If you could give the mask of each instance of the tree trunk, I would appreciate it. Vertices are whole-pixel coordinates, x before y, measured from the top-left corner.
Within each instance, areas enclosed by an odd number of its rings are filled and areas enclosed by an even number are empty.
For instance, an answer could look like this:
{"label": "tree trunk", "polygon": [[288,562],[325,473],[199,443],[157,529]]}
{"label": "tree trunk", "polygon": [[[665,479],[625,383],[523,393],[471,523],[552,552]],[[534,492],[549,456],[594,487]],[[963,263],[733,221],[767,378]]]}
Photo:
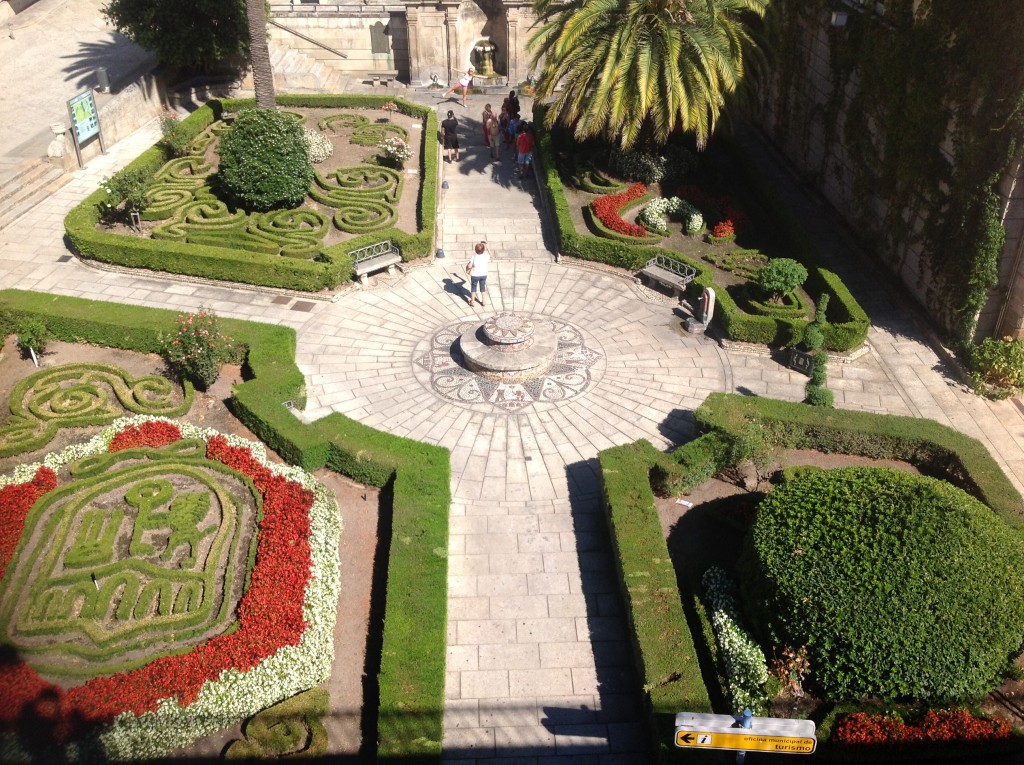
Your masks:
{"label": "tree trunk", "polygon": [[246,5],[250,38],[250,56],[257,107],[263,109],[276,109],[274,84],[267,36],[266,9],[265,0],[246,0]]}

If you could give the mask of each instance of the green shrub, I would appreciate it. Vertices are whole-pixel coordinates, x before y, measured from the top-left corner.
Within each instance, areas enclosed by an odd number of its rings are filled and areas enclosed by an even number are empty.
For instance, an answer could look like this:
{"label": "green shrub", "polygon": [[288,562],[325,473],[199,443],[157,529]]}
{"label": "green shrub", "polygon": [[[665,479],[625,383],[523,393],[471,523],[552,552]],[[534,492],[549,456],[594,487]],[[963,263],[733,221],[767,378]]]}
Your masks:
{"label": "green shrub", "polygon": [[825,386],[827,379],[827,370],[828,356],[824,353],[820,352],[813,355],[811,363],[810,382],[816,385]]}
{"label": "green shrub", "polygon": [[223,189],[239,206],[249,211],[264,211],[279,207],[296,207],[302,204],[313,180],[313,172],[302,127],[291,117],[279,111],[264,109],[243,109],[234,120],[233,129],[222,136],[218,149],[220,160],[219,179]]}
{"label": "green shrub", "polygon": [[161,129],[162,137],[159,144],[165,148],[169,155],[175,157],[183,157],[188,151],[189,145],[195,136],[183,124],[173,112],[166,112],[161,119]]}
{"label": "green shrub", "polygon": [[1001,339],[987,338],[973,348],[971,356],[971,375],[977,393],[998,399],[1005,398],[1024,389],[1024,340],[1008,338]]}
{"label": "green shrub", "polygon": [[99,203],[102,216],[106,220],[113,220],[118,218],[121,204],[124,203],[123,212],[143,212],[147,206],[146,189],[153,175],[147,167],[129,166],[115,173],[112,177],[103,179],[100,185],[104,194]]}
{"label": "green shrub", "polygon": [[814,381],[809,381],[805,386],[805,402],[811,406],[822,407],[832,407],[834,403],[834,395],[833,391],[823,385],[815,383]]}
{"label": "green shrub", "polygon": [[811,473],[779,487],[762,501],[743,556],[754,608],[752,617],[776,643],[808,646],[814,677],[829,695],[841,700],[877,695],[887,699],[913,698],[931,702],[977,699],[998,683],[1010,655],[1018,650],[1024,630],[1024,542],[984,506],[961,490],[939,480],[888,469],[850,468]]}
{"label": "green shrub", "polygon": [[804,332],[803,343],[804,347],[809,351],[814,351],[820,348],[824,343],[825,337],[824,332],[821,327],[814,323],[811,323]]}
{"label": "green shrub", "polygon": [[756,277],[756,283],[765,295],[769,296],[774,302],[781,302],[783,297],[792,293],[808,279],[808,271],[802,264],[790,258],[775,258],[769,260],[767,264],[760,269]]}
{"label": "green shrub", "polygon": [[221,333],[219,319],[212,311],[202,308],[195,314],[178,314],[176,332],[162,338],[162,353],[173,370],[180,376],[193,382],[199,389],[204,390],[214,383],[219,375],[221,365],[232,357],[233,340]]}
{"label": "green shrub", "polygon": [[781,482],[786,482],[798,479],[806,474],[823,470],[820,466],[810,465],[799,465],[787,467],[781,470],[779,474]]}
{"label": "green shrub", "polygon": [[15,322],[14,327],[16,333],[19,348],[26,353],[31,350],[38,354],[42,353],[51,338],[51,334],[43,320],[33,317],[25,317]]}

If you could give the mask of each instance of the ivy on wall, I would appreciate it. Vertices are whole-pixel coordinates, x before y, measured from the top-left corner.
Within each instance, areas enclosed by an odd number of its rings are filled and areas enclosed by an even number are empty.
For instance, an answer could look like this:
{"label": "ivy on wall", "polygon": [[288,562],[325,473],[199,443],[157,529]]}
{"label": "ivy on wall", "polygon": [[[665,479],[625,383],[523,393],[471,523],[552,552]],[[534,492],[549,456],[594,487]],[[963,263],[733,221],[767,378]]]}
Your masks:
{"label": "ivy on wall", "polygon": [[[769,127],[803,171],[820,182],[832,175],[849,197],[848,217],[893,271],[899,273],[909,258],[920,251],[915,289],[934,318],[956,344],[964,348],[973,343],[978,315],[998,280],[998,261],[1004,241],[996,184],[1020,154],[1024,128],[1024,67],[1018,66],[1020,40],[1024,38],[1024,4],[1016,0],[988,0],[968,6],[958,0],[885,0],[883,16],[876,15],[872,1],[860,12],[832,0],[774,0],[765,19],[774,80],[767,95],[774,117]],[[814,75],[814,55],[827,55],[828,87],[823,95]],[[847,11],[847,25],[833,28],[828,20],[833,10]],[[813,151],[813,136],[824,139],[824,153]]]}

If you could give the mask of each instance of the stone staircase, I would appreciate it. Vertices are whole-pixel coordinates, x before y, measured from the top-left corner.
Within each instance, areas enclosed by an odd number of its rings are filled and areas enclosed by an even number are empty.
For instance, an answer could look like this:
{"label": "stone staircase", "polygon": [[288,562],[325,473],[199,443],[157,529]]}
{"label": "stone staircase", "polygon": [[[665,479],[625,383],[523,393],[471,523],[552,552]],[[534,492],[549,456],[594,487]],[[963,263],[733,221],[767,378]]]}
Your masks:
{"label": "stone staircase", "polygon": [[62,168],[51,164],[43,158],[26,160],[22,162],[15,174],[0,187],[0,230],[11,224],[35,206],[51,195],[71,179],[71,174],[65,174]]}

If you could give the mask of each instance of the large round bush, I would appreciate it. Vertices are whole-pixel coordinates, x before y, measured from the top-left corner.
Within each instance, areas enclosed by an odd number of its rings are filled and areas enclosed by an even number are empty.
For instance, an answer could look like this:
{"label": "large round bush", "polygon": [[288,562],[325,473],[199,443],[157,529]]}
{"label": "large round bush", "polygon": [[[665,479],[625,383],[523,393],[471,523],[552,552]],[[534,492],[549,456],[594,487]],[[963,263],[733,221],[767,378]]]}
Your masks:
{"label": "large round bush", "polygon": [[274,110],[248,109],[240,112],[234,121],[233,129],[224,134],[218,150],[220,157],[219,180],[224,190],[234,203],[249,211],[264,211],[280,207],[298,207],[307,193],[313,180],[313,171],[309,158],[309,151],[301,125],[286,114]]}
{"label": "large round bush", "polygon": [[1009,657],[1019,649],[1024,631],[1024,544],[990,509],[961,490],[939,480],[892,470],[852,468],[810,472],[778,488],[762,501],[744,553],[743,566],[749,585],[751,618],[775,641],[792,646],[808,645],[813,676],[836,699],[878,695],[888,699],[913,698],[930,701],[965,700],[981,696],[997,683]]}

